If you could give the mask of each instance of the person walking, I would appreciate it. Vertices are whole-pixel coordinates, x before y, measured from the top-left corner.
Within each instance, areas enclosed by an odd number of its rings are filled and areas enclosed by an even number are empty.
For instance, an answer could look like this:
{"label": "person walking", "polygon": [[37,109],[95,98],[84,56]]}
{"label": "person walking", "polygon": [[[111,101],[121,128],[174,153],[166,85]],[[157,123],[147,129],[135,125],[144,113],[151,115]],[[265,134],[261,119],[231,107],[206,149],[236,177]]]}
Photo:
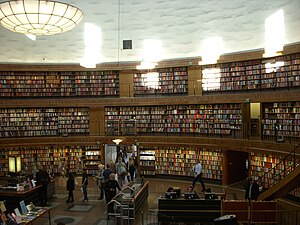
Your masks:
{"label": "person walking", "polygon": [[192,183],[192,190],[194,190],[195,185],[197,181],[199,181],[202,187],[202,192],[206,192],[204,191],[206,190],[204,182],[202,178],[202,164],[201,164],[199,159],[196,160],[196,164],[193,168],[193,171],[195,175],[194,179]]}
{"label": "person walking", "polygon": [[87,189],[88,183],[88,177],[86,168],[83,169],[82,178],[82,187],[83,197],[83,201],[88,201]]}
{"label": "person walking", "polygon": [[256,201],[259,195],[259,185],[254,181],[252,177],[248,177],[247,180],[246,190],[245,195],[245,199],[251,201],[251,200],[255,200]]}
{"label": "person walking", "polygon": [[67,203],[73,203],[74,201],[74,197],[73,192],[75,189],[75,179],[73,173],[69,172],[68,175],[67,183],[66,187],[68,191],[68,198],[66,202]]}

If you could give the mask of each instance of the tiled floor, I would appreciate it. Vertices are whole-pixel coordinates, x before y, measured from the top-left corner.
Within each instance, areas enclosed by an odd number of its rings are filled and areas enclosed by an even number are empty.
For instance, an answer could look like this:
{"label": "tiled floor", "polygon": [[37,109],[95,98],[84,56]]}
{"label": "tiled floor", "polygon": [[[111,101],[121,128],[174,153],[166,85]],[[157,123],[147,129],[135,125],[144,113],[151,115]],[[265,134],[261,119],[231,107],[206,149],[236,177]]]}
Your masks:
{"label": "tiled floor", "polygon": [[[74,204],[66,203],[67,193],[65,186],[65,180],[61,177],[56,183],[56,193],[54,198],[49,201],[49,205],[52,207],[51,212],[51,224],[55,225],[59,222],[64,221],[66,225],[77,225],[81,224],[88,225],[101,225],[108,224],[106,220],[106,207],[105,200],[98,200],[99,192],[96,185],[96,181],[92,178],[89,179],[88,192],[89,202],[82,202],[83,197],[79,187],[75,190],[75,200]],[[149,182],[149,195],[148,199],[143,206],[135,221],[135,225],[152,225],[156,224],[156,211],[158,207],[158,203],[157,199],[166,191],[169,186],[178,187],[182,190],[186,190],[191,183],[191,181],[182,181],[166,179],[158,179],[150,178],[145,180]],[[227,198],[230,199],[243,199],[243,190],[232,188],[226,188]],[[212,188],[213,191],[218,192],[223,192],[223,186],[207,183],[206,186]],[[42,225],[49,225],[47,219],[40,218],[35,224]],[[197,184],[195,190],[199,195],[201,189],[201,185]]]}

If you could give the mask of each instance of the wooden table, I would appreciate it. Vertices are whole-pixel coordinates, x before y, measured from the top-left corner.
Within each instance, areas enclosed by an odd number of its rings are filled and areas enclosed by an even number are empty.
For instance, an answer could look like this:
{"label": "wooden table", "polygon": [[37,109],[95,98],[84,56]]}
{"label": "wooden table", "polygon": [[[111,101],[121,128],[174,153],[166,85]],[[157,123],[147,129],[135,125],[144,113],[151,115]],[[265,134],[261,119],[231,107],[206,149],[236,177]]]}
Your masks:
{"label": "wooden table", "polygon": [[[39,219],[40,218],[48,218],[49,220],[49,225],[51,225],[51,212],[50,214],[51,208],[43,207],[39,208],[39,206],[37,209],[41,210],[36,213],[38,214],[33,214],[35,215],[28,217],[30,216],[26,216],[27,219],[27,222],[26,219],[24,219],[25,222],[21,223],[24,225],[33,225],[35,221]],[[39,224],[38,222],[37,224]]]}

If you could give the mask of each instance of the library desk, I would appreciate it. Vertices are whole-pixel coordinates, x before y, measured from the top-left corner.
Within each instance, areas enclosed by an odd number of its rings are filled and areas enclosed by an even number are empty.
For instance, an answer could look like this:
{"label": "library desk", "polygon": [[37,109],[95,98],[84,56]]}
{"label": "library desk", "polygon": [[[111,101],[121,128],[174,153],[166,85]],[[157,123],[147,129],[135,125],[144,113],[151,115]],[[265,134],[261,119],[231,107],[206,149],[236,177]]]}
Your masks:
{"label": "library desk", "polygon": [[222,201],[219,199],[190,199],[180,198],[168,199],[164,197],[158,198],[158,221],[161,222],[213,222],[213,220],[221,216],[221,205]]}
{"label": "library desk", "polygon": [[1,201],[5,200],[5,205],[9,213],[11,211],[18,207],[20,208],[20,204],[19,204],[23,199],[27,205],[28,204],[31,202],[32,202],[35,204],[39,203],[39,190],[43,187],[40,185],[35,187],[34,188],[22,191],[10,190],[1,190],[0,188],[0,201]]}

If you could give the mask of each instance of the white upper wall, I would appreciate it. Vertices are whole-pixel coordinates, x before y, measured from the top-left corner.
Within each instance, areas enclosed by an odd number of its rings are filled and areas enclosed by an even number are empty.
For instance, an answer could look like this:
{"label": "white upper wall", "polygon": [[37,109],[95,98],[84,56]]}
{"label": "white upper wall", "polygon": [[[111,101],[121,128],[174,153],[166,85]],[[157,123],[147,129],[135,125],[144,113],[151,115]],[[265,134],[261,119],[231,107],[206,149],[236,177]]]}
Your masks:
{"label": "white upper wall", "polygon": [[[79,63],[84,55],[84,22],[94,23],[102,28],[102,46],[101,53],[104,62],[131,61],[140,61],[143,51],[143,39],[150,39],[161,40],[165,59],[194,57],[199,56],[202,40],[212,37],[222,37],[226,53],[264,48],[264,33],[265,19],[279,9],[283,9],[285,17],[285,34],[286,44],[300,42],[300,0],[147,0],[74,0],[70,1],[60,0],[75,5],[83,10],[84,18],[79,26],[68,32],[52,36],[39,36],[35,42],[22,35],[7,30],[0,26],[0,63],[12,62],[17,63]],[[133,50],[122,50],[122,40],[132,40]]]}

